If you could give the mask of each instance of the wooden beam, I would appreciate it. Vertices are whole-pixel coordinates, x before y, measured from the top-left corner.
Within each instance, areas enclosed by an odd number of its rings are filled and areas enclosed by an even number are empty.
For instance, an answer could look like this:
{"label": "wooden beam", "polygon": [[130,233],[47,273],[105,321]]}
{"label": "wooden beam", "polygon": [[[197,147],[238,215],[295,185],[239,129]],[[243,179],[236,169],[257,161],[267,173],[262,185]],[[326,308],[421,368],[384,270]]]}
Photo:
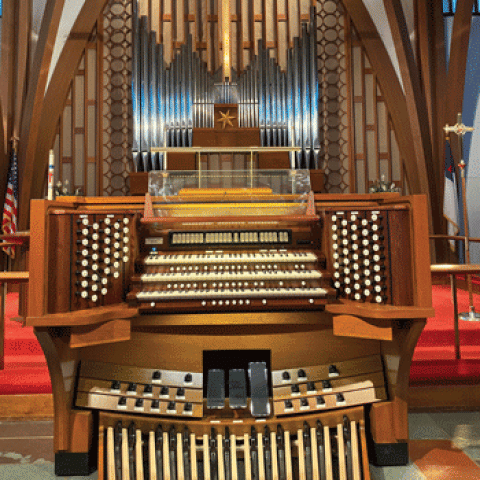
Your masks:
{"label": "wooden beam", "polygon": [[32,185],[37,183],[43,185],[43,181],[35,182],[33,180],[44,177],[44,170],[34,170],[31,165],[36,153],[36,145],[40,128],[40,116],[44,103],[44,96],[53,49],[63,8],[64,0],[47,0],[43,16],[42,23],[30,74],[28,79],[29,83],[24,107],[20,132],[20,138],[18,158],[19,171],[24,173],[20,179],[19,210],[19,226],[22,231],[28,227],[29,211],[29,203],[31,196]]}
{"label": "wooden beam", "polygon": [[2,27],[1,43],[0,86],[0,101],[3,107],[1,120],[3,124],[2,129],[4,137],[3,144],[7,147],[11,138],[13,127],[13,121],[14,99],[13,91],[14,81],[14,63],[15,43],[14,39],[15,27],[15,8],[18,2],[4,2],[3,6]]}
{"label": "wooden beam", "polygon": [[[462,112],[468,51],[469,42],[473,7],[474,0],[464,0],[461,2],[457,2],[456,11],[454,18],[450,51],[450,59],[448,67],[447,84],[448,90],[445,97],[445,112],[442,123],[452,125],[457,124],[457,114]],[[456,139],[450,142],[454,159],[457,167],[460,159],[460,152]]]}
{"label": "wooden beam", "polygon": [[30,79],[30,74],[28,67],[30,62],[29,49],[31,31],[32,9],[32,4],[31,0],[19,0],[16,15],[15,67],[14,98],[13,125],[13,136],[18,137],[20,132],[20,128],[27,86],[27,75]]}
{"label": "wooden beam", "polygon": [[52,147],[56,131],[57,124],[65,103],[73,76],[97,19],[104,8],[108,0],[86,0],[79,14],[60,56],[49,84],[48,89],[38,111],[37,131],[36,135],[32,135],[28,140],[30,155],[25,161],[26,167],[23,171],[23,180],[21,184],[20,203],[22,207],[20,211],[20,224],[23,230],[27,228],[29,213],[29,200],[33,198],[40,198],[44,190],[44,174],[48,161],[48,151]]}
{"label": "wooden beam", "polygon": [[[434,0],[417,0],[416,7],[416,22],[417,56],[422,86],[426,101],[432,145],[432,158],[433,166],[436,171],[438,200],[442,203],[444,194],[444,184],[443,180],[445,159],[445,135],[443,130],[447,73],[445,52],[443,7],[442,3]],[[438,240],[435,244],[435,249],[437,256],[437,261],[443,261],[449,253],[446,242]],[[446,222],[443,220],[439,232],[446,233]]]}
{"label": "wooden beam", "polygon": [[426,173],[421,164],[417,166],[416,159],[411,153],[411,145],[412,129],[404,93],[384,44],[362,0],[343,0],[344,5],[353,22],[371,63],[372,67],[376,72],[378,81],[382,89],[383,95],[394,126],[401,156],[405,162],[405,169],[408,177],[411,193],[425,193],[425,188],[427,184]]}
{"label": "wooden beam", "polygon": [[444,225],[443,211],[437,206],[442,205],[443,199],[439,194],[438,185],[443,179],[443,174],[440,178],[436,163],[433,158],[432,145],[432,139],[430,133],[428,112],[424,93],[421,88],[420,75],[414,56],[411,42],[409,36],[401,0],[385,0],[384,3],[395,46],[404,88],[407,108],[411,124],[412,135],[411,142],[413,149],[413,156],[420,167],[419,170],[422,174],[422,190],[428,197],[430,216],[429,214],[430,231],[442,233]]}
{"label": "wooden beam", "polygon": [[404,14],[401,0],[385,0],[384,3],[392,34],[399,63],[405,94],[407,110],[410,118],[412,132],[411,143],[415,159],[420,168],[423,193],[427,193],[429,197],[432,225],[435,232],[442,232],[443,220],[442,209],[432,207],[441,204],[443,199],[439,197],[437,185],[440,181],[432,156],[432,143],[430,133],[428,113],[424,94],[421,88],[419,70],[416,64]]}

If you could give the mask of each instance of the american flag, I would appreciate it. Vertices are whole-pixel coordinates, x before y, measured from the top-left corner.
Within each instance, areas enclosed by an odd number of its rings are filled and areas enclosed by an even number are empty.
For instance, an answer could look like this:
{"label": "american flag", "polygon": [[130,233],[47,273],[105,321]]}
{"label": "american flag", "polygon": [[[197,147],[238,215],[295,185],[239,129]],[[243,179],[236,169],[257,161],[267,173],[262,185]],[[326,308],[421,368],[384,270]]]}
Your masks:
{"label": "american flag", "polygon": [[[17,231],[18,207],[18,165],[16,147],[12,144],[10,163],[3,212],[2,230],[4,234],[12,235]],[[3,250],[8,254],[13,256],[14,249],[8,248]]]}

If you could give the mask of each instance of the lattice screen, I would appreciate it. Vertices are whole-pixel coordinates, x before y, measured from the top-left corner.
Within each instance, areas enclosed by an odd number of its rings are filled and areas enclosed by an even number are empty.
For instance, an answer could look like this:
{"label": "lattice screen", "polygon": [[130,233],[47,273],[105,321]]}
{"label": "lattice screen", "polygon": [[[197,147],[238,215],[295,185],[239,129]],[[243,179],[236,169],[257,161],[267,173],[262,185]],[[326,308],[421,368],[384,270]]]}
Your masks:
{"label": "lattice screen", "polygon": [[345,25],[345,17],[341,3],[336,0],[322,0],[317,2],[317,27],[318,61],[319,81],[321,90],[320,99],[322,103],[321,113],[322,118],[318,125],[321,125],[320,139],[322,147],[321,155],[324,159],[325,185],[326,190],[331,193],[343,193],[349,191],[349,167],[348,160],[349,154],[348,147],[349,143],[348,126],[348,82],[350,78],[347,59],[348,45],[345,41],[348,37]]}
{"label": "lattice screen", "polygon": [[[133,167],[131,156],[131,104],[130,89],[131,55],[131,2],[127,0],[111,0],[97,25],[99,36],[94,33],[72,81],[72,86],[59,125],[54,147],[57,161],[56,180],[68,181],[72,190],[79,187],[86,195],[124,195],[129,193],[128,174]],[[382,176],[406,189],[404,174],[394,132],[376,77],[348,16],[339,0],[319,0],[315,2],[317,14],[318,67],[321,91],[320,122],[323,160],[326,174],[326,191],[331,192],[367,192],[369,184]],[[255,0],[251,2],[231,0],[233,47],[233,66],[238,70],[245,68],[256,53],[258,39],[264,37],[283,68],[286,62],[286,50],[300,30],[300,23],[307,20],[311,0]],[[140,13],[149,15],[150,26],[156,30],[170,59],[175,48],[182,44],[188,31],[195,40],[194,45],[213,70],[220,66],[219,49],[210,47],[217,44],[217,1],[208,0],[197,3],[193,0],[140,0]]]}

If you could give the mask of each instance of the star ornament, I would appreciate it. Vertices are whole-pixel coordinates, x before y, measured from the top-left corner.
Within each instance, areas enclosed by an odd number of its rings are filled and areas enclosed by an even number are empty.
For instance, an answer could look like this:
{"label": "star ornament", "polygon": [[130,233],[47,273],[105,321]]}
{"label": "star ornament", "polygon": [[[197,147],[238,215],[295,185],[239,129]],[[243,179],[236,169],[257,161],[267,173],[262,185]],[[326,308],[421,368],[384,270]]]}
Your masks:
{"label": "star ornament", "polygon": [[225,112],[219,112],[221,117],[216,121],[222,123],[222,129],[226,129],[227,124],[233,127],[233,122],[232,122],[236,117],[232,115],[230,115],[230,111],[228,110]]}

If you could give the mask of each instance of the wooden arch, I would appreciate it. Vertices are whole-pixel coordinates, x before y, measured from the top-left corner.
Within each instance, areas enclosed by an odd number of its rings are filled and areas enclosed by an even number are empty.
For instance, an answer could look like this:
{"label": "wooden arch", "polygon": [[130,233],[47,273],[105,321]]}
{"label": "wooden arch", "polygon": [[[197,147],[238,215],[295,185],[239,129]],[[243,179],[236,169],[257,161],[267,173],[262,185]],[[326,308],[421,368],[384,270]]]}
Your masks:
{"label": "wooden arch", "polygon": [[[400,41],[397,50],[401,66],[406,95],[403,90],[387,51],[375,26],[362,0],[343,0],[344,6],[355,25],[382,89],[383,95],[395,129],[400,152],[405,162],[405,169],[411,193],[426,193],[429,197],[429,208],[432,213],[434,230],[442,232],[442,221],[439,209],[441,188],[436,187],[441,180],[441,168],[434,164],[432,140],[428,130],[422,126],[427,108],[425,100],[422,96],[418,79],[418,71],[413,71],[413,53],[409,51],[404,32],[402,34],[402,16],[399,12],[399,0],[386,0],[386,6],[395,39]],[[33,125],[36,131],[30,132],[21,185],[20,212],[20,222],[24,229],[28,224],[29,199],[42,197],[44,190],[44,174],[47,165],[48,151],[52,146],[55,137],[56,127],[68,94],[68,89],[79,61],[96,22],[104,8],[108,0],[86,0],[61,54],[43,102],[37,121]],[[60,3],[64,0],[51,0]],[[40,177],[41,181],[33,181]]]}
{"label": "wooden arch", "polygon": [[[21,205],[19,222],[21,230],[29,227],[29,207],[30,199],[43,197],[45,174],[48,162],[48,153],[53,143],[56,127],[66,101],[70,84],[79,61],[96,22],[108,0],[86,0],[71,31],[57,63],[45,96],[43,90],[37,89],[33,104],[41,103],[41,107],[36,108],[33,116],[36,120],[32,121],[29,131],[24,134],[26,146],[22,152],[23,166],[23,172],[20,184],[20,195],[19,204]],[[64,0],[52,0],[52,2],[63,5]],[[48,70],[43,72],[45,84]]]}

